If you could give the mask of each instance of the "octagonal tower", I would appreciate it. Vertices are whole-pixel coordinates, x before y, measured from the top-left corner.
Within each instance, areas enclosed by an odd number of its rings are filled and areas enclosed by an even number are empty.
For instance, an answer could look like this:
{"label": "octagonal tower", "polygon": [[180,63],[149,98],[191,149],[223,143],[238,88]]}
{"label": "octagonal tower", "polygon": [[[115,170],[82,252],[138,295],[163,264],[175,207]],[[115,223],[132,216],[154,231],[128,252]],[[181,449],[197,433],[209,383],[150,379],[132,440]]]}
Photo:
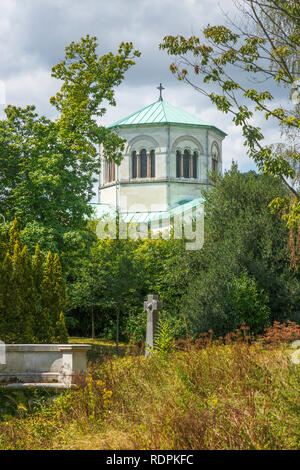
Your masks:
{"label": "octagonal tower", "polygon": [[101,171],[99,179],[99,203],[113,207],[124,213],[131,213],[156,212],[167,211],[181,204],[201,197],[203,189],[207,189],[210,185],[208,174],[212,170],[222,173],[222,141],[226,134],[216,127],[201,120],[197,117],[166,102],[160,96],[159,100],[109,126],[107,126],[127,141],[125,148],[122,161],[120,165],[107,161],[101,156]]}

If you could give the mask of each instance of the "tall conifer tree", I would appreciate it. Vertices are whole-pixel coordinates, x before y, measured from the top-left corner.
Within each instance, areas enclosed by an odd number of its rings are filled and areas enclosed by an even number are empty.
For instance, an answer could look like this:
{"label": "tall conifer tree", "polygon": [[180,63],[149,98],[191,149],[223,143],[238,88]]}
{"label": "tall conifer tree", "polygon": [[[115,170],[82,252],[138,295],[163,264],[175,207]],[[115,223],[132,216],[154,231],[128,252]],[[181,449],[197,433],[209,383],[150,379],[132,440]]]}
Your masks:
{"label": "tall conifer tree", "polygon": [[38,343],[67,342],[68,336],[63,313],[63,309],[65,305],[65,285],[62,274],[62,270],[58,254],[53,255],[49,251],[45,264],[43,260],[43,256],[37,244],[34,258],[32,263],[27,246],[20,241],[17,219],[16,218],[8,234],[8,243],[2,242],[0,248],[0,340],[10,343]]}

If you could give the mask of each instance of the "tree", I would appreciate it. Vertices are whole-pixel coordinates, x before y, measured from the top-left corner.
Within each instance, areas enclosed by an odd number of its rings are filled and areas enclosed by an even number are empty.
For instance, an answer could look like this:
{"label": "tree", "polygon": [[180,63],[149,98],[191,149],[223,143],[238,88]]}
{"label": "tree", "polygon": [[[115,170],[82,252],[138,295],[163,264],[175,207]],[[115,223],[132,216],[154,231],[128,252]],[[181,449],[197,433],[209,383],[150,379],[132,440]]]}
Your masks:
{"label": "tree", "polygon": [[[252,326],[254,332],[258,330],[255,320],[263,328],[263,323],[268,321],[267,310],[264,305],[270,309],[270,322],[291,320],[299,322],[300,314],[300,276],[290,270],[287,254],[287,245],[289,236],[288,229],[278,214],[271,214],[268,205],[276,194],[284,198],[287,190],[279,178],[275,178],[268,175],[257,175],[253,171],[242,175],[234,164],[231,170],[217,177],[215,188],[205,193],[205,241],[202,250],[183,256],[168,274],[169,277],[179,277],[185,267],[185,284],[182,288],[181,308],[177,312],[186,316],[190,333],[196,336],[201,332],[211,329],[219,336],[231,331],[243,321]],[[237,292],[247,286],[242,297],[238,297]],[[255,312],[257,298],[261,307]],[[246,299],[249,303],[248,310],[245,305]],[[246,280],[241,279],[245,272]],[[240,309],[241,303],[245,306]]]}
{"label": "tree", "polygon": [[44,258],[42,253],[41,253],[39,245],[38,244],[36,245],[35,254],[33,260],[34,276],[34,280],[35,286],[38,292],[40,290],[43,274],[43,270]]}
{"label": "tree", "polygon": [[103,101],[115,106],[114,90],[121,82],[125,73],[134,63],[133,58],[139,56],[139,52],[133,49],[132,43],[121,43],[117,54],[108,53],[98,58],[96,51],[98,45],[95,37],[87,36],[77,43],[72,42],[65,50],[65,59],[52,69],[52,76],[62,81],[61,90],[50,100],[58,112],[58,118],[53,121],[37,114],[33,105],[22,108],[10,105],[5,109],[6,119],[0,121],[0,202],[1,212],[9,222],[15,217],[19,217],[23,229],[30,225],[30,235],[34,239],[43,232],[43,237],[49,240],[48,248],[64,252],[66,233],[86,230],[87,220],[93,210],[88,204],[93,195],[94,174],[99,170],[98,146],[103,145],[103,152],[116,161],[119,161],[124,143],[115,133],[98,124],[97,120],[103,116],[106,110],[103,106]]}
{"label": "tree", "polygon": [[63,318],[61,314],[66,302],[65,293],[65,284],[62,275],[62,271],[58,255],[56,253],[53,257],[49,251],[44,268],[42,281],[40,286],[41,294],[41,309],[40,318],[41,322],[38,323],[38,328],[41,332],[40,335],[44,335],[43,342],[67,342],[67,333]]}
{"label": "tree", "polygon": [[142,303],[143,298],[140,293],[144,286],[144,274],[143,267],[134,256],[134,250],[135,242],[129,239],[123,240],[117,235],[117,239],[110,239],[100,240],[98,248],[101,260],[101,266],[105,283],[103,291],[103,295],[106,301],[106,305],[114,314],[115,328],[116,350],[119,355],[120,323],[129,314],[128,310],[135,304]]}
{"label": "tree", "polygon": [[[160,317],[169,323],[177,336],[185,335],[186,331],[186,325],[184,317],[179,314],[182,296],[186,288],[186,282],[189,278],[188,274],[190,267],[187,261],[189,255],[185,249],[185,240],[175,239],[171,233],[169,239],[163,239],[161,235],[158,239],[152,239],[141,240],[137,245],[135,252],[135,258],[141,263],[144,274],[144,295],[153,293],[158,295],[163,304],[163,309],[160,313]],[[146,335],[143,330],[143,337]]]}
{"label": "tree", "polygon": [[[261,113],[266,120],[273,118],[281,128],[298,131],[300,124],[300,92],[296,97],[295,90],[299,83],[300,63],[299,52],[300,38],[299,34],[300,16],[300,6],[297,0],[243,0],[241,5],[243,18],[247,18],[248,22],[245,27],[231,24],[231,29],[226,26],[208,26],[203,30],[204,39],[194,36],[187,39],[182,36],[166,36],[160,47],[172,55],[180,57],[178,61],[171,64],[170,69],[176,76],[210,99],[218,109],[225,113],[232,113],[235,125],[241,126],[245,145],[250,156],[264,173],[279,176],[288,188],[292,197],[288,198],[275,198],[271,205],[274,210],[282,210],[289,228],[296,227],[298,234],[300,229],[300,198],[299,191],[291,183],[299,168],[300,156],[299,151],[296,147],[290,148],[288,153],[279,149],[275,153],[272,145],[264,145],[262,130],[252,122],[256,112]],[[277,104],[271,92],[272,86],[290,87],[295,102],[291,109],[287,109]],[[252,87],[253,80],[270,83],[270,87],[257,86],[257,89]],[[218,87],[218,92],[209,88],[211,84]],[[199,84],[200,76],[205,86]]]}
{"label": "tree", "polygon": [[268,305],[269,301],[268,297],[263,290],[258,288],[257,283],[254,278],[245,271],[238,276],[234,276],[228,290],[227,299],[230,308],[229,321],[232,331],[240,327],[244,323],[246,323],[253,333],[258,333],[268,326],[270,318],[271,312]]}
{"label": "tree", "polygon": [[2,328],[2,336],[6,341],[15,342],[29,342],[33,339],[34,320],[36,309],[36,294],[33,279],[32,265],[29,253],[27,248],[20,240],[18,229],[18,223],[16,219],[8,232],[9,238],[4,248],[6,252],[2,265],[2,276],[0,282],[0,289],[2,300],[1,304]]}
{"label": "tree", "polygon": [[65,287],[60,262],[57,254],[53,255],[49,252],[45,265],[38,246],[32,263],[28,248],[20,240],[17,220],[15,220],[3,244],[0,244],[0,336],[2,341],[15,343],[33,343],[42,342],[47,343],[60,342],[67,342],[68,336],[62,311],[65,304]]}
{"label": "tree", "polygon": [[101,257],[96,242],[91,248],[88,254],[82,259],[79,267],[78,267],[76,279],[69,286],[69,299],[68,304],[70,312],[78,307],[81,312],[90,312],[91,337],[94,339],[96,335],[95,313],[100,309],[104,307],[106,303],[103,299],[103,291],[105,284],[104,273],[101,264]]}
{"label": "tree", "polygon": [[[185,251],[183,240],[165,240],[161,238],[155,239],[143,239],[133,240],[107,239],[96,242],[81,261],[74,280],[68,287],[68,312],[67,321],[75,332],[83,335],[90,334],[94,324],[98,334],[116,338],[131,339],[142,342],[145,338],[146,317],[143,311],[143,303],[147,294],[152,293],[158,294],[163,301],[165,306],[162,316],[170,318],[172,325],[176,324],[176,334],[180,324],[180,334],[183,328],[179,318],[173,315],[175,303],[180,302],[182,273],[176,279],[168,277],[170,265],[174,259],[181,259],[180,254]],[[92,328],[90,328],[90,317],[92,321]]]}
{"label": "tree", "polygon": [[9,288],[14,294],[14,301],[13,308],[10,313],[14,318],[10,325],[15,325],[15,331],[17,329],[16,342],[20,342],[31,343],[34,333],[34,323],[36,312],[36,292],[34,284],[32,264],[30,256],[26,245],[21,249],[17,241],[14,246],[14,253],[12,259],[12,267],[13,269],[11,281]]}
{"label": "tree", "polygon": [[60,138],[69,145],[86,157],[91,156],[96,157],[98,153],[98,146],[103,145],[104,154],[110,159],[117,161],[121,158],[120,146],[126,142],[116,134],[103,126],[99,126],[95,118],[104,116],[106,109],[102,105],[104,99],[109,104],[115,106],[114,88],[122,82],[125,72],[135,63],[133,58],[140,56],[140,52],[133,49],[132,43],[120,43],[117,56],[109,53],[98,58],[96,51],[97,45],[97,38],[88,35],[78,43],[72,42],[65,50],[65,59],[52,69],[52,76],[64,82],[60,90],[50,101],[61,114],[58,121]]}

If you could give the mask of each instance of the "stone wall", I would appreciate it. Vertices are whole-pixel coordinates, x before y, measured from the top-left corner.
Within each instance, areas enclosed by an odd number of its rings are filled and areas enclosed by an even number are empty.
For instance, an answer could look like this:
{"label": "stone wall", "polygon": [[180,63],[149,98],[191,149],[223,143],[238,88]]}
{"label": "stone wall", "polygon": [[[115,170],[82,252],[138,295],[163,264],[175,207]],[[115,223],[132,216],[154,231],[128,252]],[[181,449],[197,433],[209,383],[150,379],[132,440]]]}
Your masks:
{"label": "stone wall", "polygon": [[5,346],[5,364],[1,366],[0,375],[0,384],[8,388],[26,388],[32,386],[38,387],[59,388],[70,388],[76,382],[76,375],[86,372],[87,364],[86,352],[92,347],[86,344],[9,344]]}

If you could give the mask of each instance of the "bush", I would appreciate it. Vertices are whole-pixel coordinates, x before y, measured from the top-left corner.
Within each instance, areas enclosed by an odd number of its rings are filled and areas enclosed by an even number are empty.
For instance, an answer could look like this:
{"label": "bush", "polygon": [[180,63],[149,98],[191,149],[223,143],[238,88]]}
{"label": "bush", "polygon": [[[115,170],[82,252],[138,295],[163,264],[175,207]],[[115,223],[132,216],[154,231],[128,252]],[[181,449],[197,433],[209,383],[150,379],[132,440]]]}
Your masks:
{"label": "bush", "polygon": [[227,296],[230,310],[229,319],[230,325],[233,330],[241,326],[245,322],[253,333],[260,333],[269,323],[271,311],[267,304],[268,304],[268,296],[263,291],[258,288],[256,281],[245,272],[244,272],[238,276],[234,276],[232,281],[229,287]]}
{"label": "bush", "polygon": [[16,220],[10,230],[6,241],[0,245],[0,339],[6,343],[56,343],[67,342],[68,336],[62,311],[65,304],[65,287],[62,275],[62,271],[58,255],[49,253],[45,262],[37,244],[33,263],[28,252],[27,246],[22,243],[19,236],[17,221]]}
{"label": "bush", "polygon": [[289,234],[285,224],[278,215],[271,214],[268,205],[278,194],[284,196],[285,190],[280,179],[264,175],[258,175],[253,172],[241,174],[234,165],[223,177],[218,177],[215,188],[205,193],[205,241],[202,249],[182,256],[170,277],[183,278],[183,283],[180,287],[183,294],[180,304],[179,314],[184,314],[187,318],[190,334],[196,337],[202,332],[213,329],[217,336],[226,334],[234,329],[243,321],[251,325],[253,331],[259,332],[270,323],[277,321],[284,322],[288,320],[299,322],[300,308],[300,274],[291,270],[288,250]]}

